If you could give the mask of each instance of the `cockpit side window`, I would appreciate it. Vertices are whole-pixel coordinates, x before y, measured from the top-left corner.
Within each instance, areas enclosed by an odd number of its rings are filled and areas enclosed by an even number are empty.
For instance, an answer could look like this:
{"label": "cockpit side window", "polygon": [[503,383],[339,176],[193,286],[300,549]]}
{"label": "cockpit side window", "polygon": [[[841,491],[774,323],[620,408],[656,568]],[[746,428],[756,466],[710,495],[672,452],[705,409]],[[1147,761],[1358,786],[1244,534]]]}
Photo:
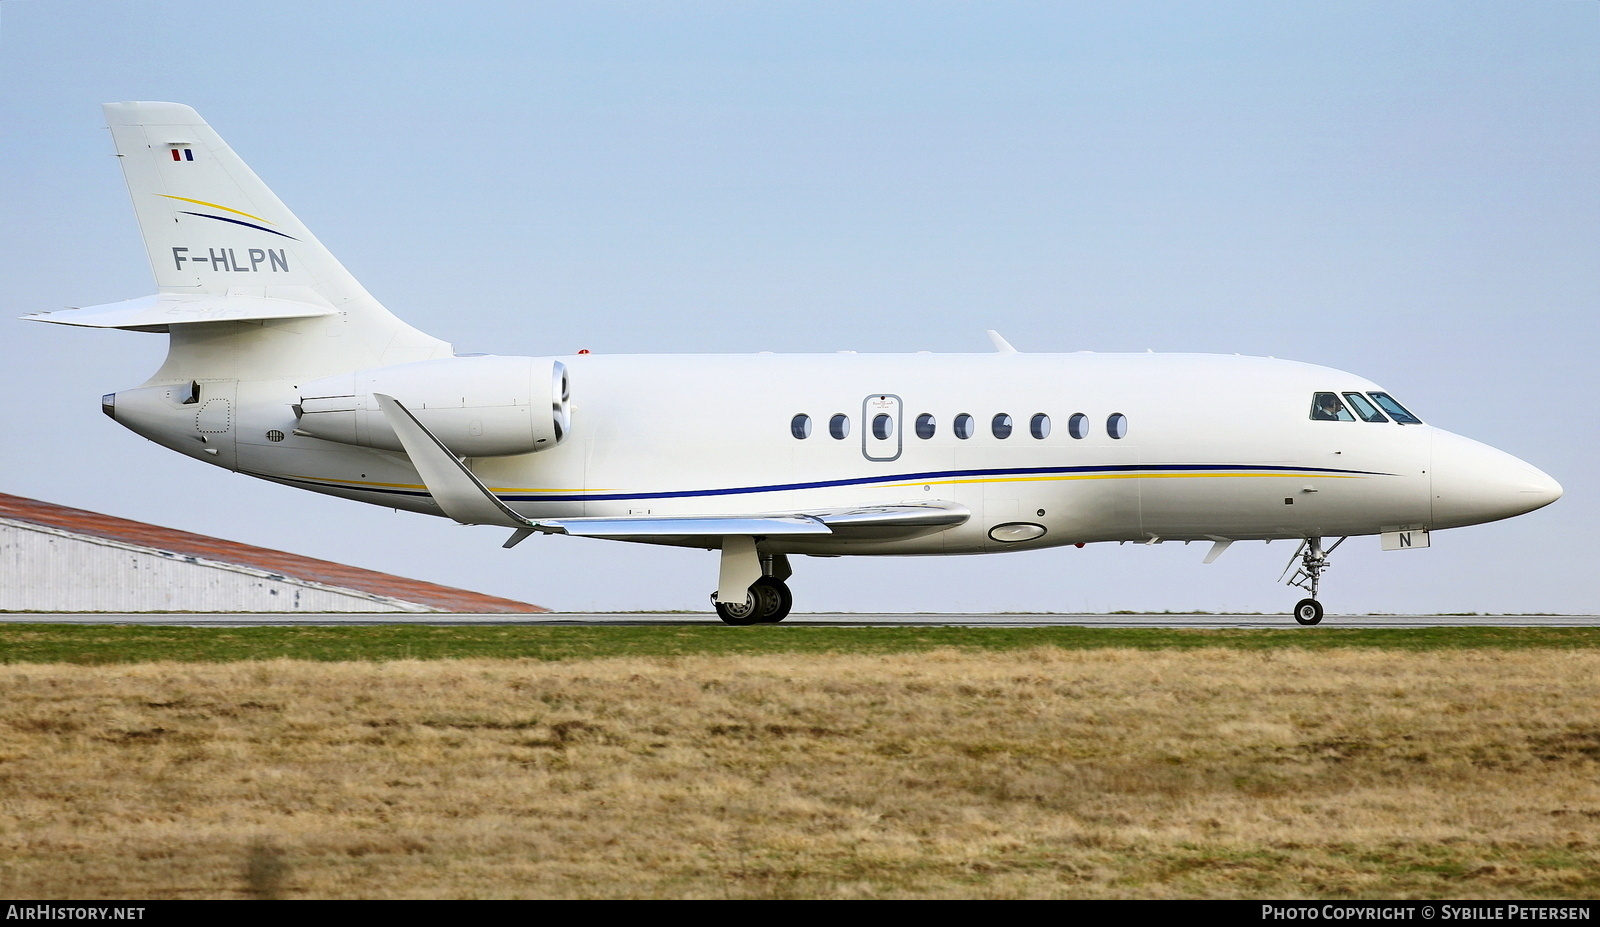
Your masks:
{"label": "cockpit side window", "polygon": [[1345,392],[1343,396],[1359,417],[1365,422],[1388,422],[1387,417],[1375,407],[1365,396],[1357,392]]}
{"label": "cockpit side window", "polygon": [[1310,418],[1317,421],[1336,421],[1353,422],[1355,419],[1345,407],[1334,392],[1318,392],[1314,394]]}
{"label": "cockpit side window", "polygon": [[1370,392],[1366,394],[1395,421],[1400,424],[1423,424],[1421,420],[1411,413],[1386,393],[1380,392]]}

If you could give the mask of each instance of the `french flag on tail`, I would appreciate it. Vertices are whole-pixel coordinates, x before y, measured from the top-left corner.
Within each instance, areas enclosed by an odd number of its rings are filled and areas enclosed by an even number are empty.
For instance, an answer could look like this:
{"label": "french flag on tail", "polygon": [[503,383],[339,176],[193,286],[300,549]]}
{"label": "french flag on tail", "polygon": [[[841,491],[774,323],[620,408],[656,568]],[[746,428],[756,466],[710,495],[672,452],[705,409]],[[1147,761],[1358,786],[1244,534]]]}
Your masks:
{"label": "french flag on tail", "polygon": [[173,147],[171,151],[172,160],[177,161],[194,161],[192,149],[188,148],[179,148]]}

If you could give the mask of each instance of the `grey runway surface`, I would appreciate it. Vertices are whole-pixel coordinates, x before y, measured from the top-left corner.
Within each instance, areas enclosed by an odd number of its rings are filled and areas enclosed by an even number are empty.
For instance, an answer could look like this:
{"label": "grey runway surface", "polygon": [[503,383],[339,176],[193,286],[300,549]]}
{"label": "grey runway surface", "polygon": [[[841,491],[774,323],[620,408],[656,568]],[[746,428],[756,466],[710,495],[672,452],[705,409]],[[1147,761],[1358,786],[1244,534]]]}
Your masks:
{"label": "grey runway surface", "polygon": [[[564,627],[722,625],[712,613],[655,613],[421,614],[407,613],[347,613],[200,614],[196,613],[83,614],[15,613],[0,614],[0,623],[31,623],[205,627],[426,625],[430,626],[497,626]],[[876,627],[980,627],[1035,628],[1040,627],[1238,629],[1300,628],[1289,614],[1161,614],[919,613],[897,614],[843,613],[795,613],[783,622],[783,626]],[[1552,627],[1600,627],[1600,615],[1328,615],[1318,628]]]}

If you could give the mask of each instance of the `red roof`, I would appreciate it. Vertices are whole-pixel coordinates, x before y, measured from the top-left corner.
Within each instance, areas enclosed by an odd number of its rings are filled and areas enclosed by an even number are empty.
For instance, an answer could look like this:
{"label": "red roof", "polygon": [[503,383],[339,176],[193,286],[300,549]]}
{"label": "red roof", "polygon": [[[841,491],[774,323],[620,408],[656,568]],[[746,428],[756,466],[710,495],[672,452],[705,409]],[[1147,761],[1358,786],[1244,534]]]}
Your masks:
{"label": "red roof", "polygon": [[468,613],[532,613],[549,611],[544,607],[282,552],[0,493],[0,518],[54,528],[78,534],[209,560],[233,563],[299,580],[375,594],[451,612]]}

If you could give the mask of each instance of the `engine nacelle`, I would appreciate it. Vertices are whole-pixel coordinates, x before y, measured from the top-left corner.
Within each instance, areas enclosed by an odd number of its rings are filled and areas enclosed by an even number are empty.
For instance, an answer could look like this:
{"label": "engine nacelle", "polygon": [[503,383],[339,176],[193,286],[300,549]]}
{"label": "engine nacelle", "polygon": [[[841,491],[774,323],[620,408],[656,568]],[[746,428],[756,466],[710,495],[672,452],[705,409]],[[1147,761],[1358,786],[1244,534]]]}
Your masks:
{"label": "engine nacelle", "polygon": [[383,392],[397,399],[452,452],[463,457],[508,456],[546,450],[560,444],[570,429],[570,391],[567,371],[563,363],[547,358],[486,356],[438,359],[364,370],[324,378],[301,385],[298,433],[345,444],[403,451],[401,442],[389,425],[373,394]]}

